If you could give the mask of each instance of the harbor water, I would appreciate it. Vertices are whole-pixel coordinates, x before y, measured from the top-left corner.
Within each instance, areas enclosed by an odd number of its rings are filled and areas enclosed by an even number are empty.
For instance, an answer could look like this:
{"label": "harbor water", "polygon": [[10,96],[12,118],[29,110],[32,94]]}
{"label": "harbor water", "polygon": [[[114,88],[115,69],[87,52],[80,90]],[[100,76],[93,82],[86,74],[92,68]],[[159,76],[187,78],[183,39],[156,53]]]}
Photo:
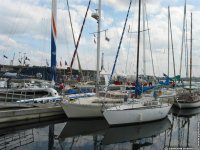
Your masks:
{"label": "harbor water", "polygon": [[41,150],[49,149],[84,150],[128,150],[161,150],[163,149],[168,150],[176,148],[183,149],[196,150],[200,148],[199,144],[200,140],[200,108],[190,109],[179,109],[173,106],[167,118],[159,121],[141,124],[130,125],[126,126],[109,127],[105,119],[73,120],[68,120],[65,116],[48,118],[37,120],[33,123],[26,123],[22,125],[14,125],[13,127],[9,125],[0,126],[0,149],[19,149],[28,150],[43,149]]}

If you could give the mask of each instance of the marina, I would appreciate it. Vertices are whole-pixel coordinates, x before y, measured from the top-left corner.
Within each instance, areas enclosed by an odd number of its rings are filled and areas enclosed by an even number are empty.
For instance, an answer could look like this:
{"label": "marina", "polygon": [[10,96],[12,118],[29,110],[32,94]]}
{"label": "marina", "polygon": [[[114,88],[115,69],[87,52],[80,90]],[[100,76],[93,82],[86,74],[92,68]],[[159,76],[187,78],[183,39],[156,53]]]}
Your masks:
{"label": "marina", "polygon": [[199,53],[200,45],[195,41],[200,34],[197,27],[199,11],[198,2],[192,2],[176,0],[172,2],[139,0],[130,0],[126,1],[112,0],[105,1],[99,0],[73,1],[51,0],[47,2],[40,0],[34,1],[20,1],[8,0],[0,4],[0,18],[2,22],[0,26],[0,70],[0,150],[27,149],[45,149],[52,150],[56,149],[83,150],[168,150],[176,149],[187,150],[195,150],[200,149],[200,90]]}

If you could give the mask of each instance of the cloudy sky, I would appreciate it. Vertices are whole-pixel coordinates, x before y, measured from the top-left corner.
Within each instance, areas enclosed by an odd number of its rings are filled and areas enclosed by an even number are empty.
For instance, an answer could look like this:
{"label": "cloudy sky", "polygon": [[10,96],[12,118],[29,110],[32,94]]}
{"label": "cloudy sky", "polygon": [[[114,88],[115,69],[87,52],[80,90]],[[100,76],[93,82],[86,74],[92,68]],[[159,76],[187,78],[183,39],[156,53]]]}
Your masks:
{"label": "cloudy sky", "polygon": [[[30,65],[46,65],[46,60],[50,63],[50,45],[51,41],[50,37],[51,27],[51,0],[2,0],[0,4],[0,18],[1,22],[0,27],[0,64],[9,64],[15,53],[14,65],[19,65],[18,59],[25,55],[30,58]],[[157,76],[161,76],[163,72],[167,73],[168,22],[167,18],[168,14],[168,6],[170,6],[171,11],[172,29],[176,69],[176,74],[179,74],[183,19],[184,7],[184,0],[145,0],[147,9],[148,20],[155,72]],[[102,31],[101,38],[101,53],[104,52],[105,68],[108,72],[111,70],[119,43],[130,0],[102,0],[102,23],[101,30],[108,29],[106,35],[110,40],[109,42],[105,40],[105,33]],[[118,73],[135,74],[136,66],[136,59],[137,37],[137,33],[130,33],[127,31],[136,32],[138,23],[138,0],[133,0],[131,10],[119,55],[116,71]],[[74,44],[69,19],[66,0],[58,0],[58,7],[57,26],[58,30],[57,49],[57,62],[63,64],[62,68],[64,68],[64,61],[66,60],[68,64],[70,64],[74,50]],[[96,69],[96,49],[97,45],[94,42],[94,34],[89,34],[97,31],[97,22],[91,17],[91,13],[98,7],[98,0],[92,0],[88,15],[80,42],[78,50],[81,64],[83,69]],[[187,0],[187,7],[188,39],[190,39],[190,15],[193,11],[193,76],[200,76],[199,66],[200,50],[200,27],[200,0]],[[72,17],[72,22],[76,39],[77,41],[78,37],[89,0],[69,0],[70,10]],[[147,32],[145,32],[146,38],[145,44],[146,50],[146,73],[152,75],[152,67],[148,36]],[[143,73],[143,48],[142,41],[143,37],[141,35],[140,64],[140,73]],[[173,75],[173,66],[172,51],[170,48],[170,74]],[[185,76],[185,51],[183,54],[183,63],[182,76]],[[77,61],[75,61],[74,68],[77,68]],[[8,59],[3,58],[3,55],[7,55]],[[190,42],[191,41],[187,40],[189,46]]]}

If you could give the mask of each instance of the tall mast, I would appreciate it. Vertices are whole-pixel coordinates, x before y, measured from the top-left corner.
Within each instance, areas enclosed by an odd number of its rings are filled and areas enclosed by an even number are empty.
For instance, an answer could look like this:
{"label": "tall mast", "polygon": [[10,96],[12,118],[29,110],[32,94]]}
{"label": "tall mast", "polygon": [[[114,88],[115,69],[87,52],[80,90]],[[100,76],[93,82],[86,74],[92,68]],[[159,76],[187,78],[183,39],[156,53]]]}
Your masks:
{"label": "tall mast", "polygon": [[190,51],[190,89],[191,91],[191,86],[192,72],[192,12],[191,14],[191,38]]}
{"label": "tall mast", "polygon": [[169,13],[170,13],[169,10],[169,5],[168,7],[168,77],[169,75],[169,50],[170,52],[169,43],[169,38],[170,34],[169,36],[170,30],[170,29],[169,26],[170,28],[169,21],[169,16],[170,18]]}
{"label": "tall mast", "polygon": [[[67,5],[70,22],[70,24],[72,32],[73,39],[75,48],[76,50],[76,46],[77,47],[74,33],[74,29],[73,28],[71,15],[70,11],[69,4],[68,0],[67,1]],[[82,79],[83,77],[83,73],[81,67],[79,56],[77,51],[77,55],[76,53],[77,57],[79,70],[81,74]],[[72,66],[70,67],[71,73],[72,76]]]}
{"label": "tall mast", "polygon": [[143,0],[143,8],[142,6],[143,10],[143,65],[144,73],[144,77],[146,77],[146,56],[145,43],[145,0]]}
{"label": "tall mast", "polygon": [[55,82],[56,80],[56,47],[57,31],[57,0],[52,0],[52,12],[51,27],[51,80]]}
{"label": "tall mast", "polygon": [[174,52],[173,41],[172,28],[171,21],[170,8],[169,9],[169,20],[170,30],[171,40],[172,52],[173,64],[174,72],[174,76],[176,76],[176,72],[175,69],[176,71],[175,67],[175,63]]}
{"label": "tall mast", "polygon": [[139,6],[138,21],[138,35],[137,50],[137,61],[136,76],[136,91],[135,89],[136,93],[135,96],[137,99],[137,89],[139,86],[138,76],[139,72],[139,55],[140,41],[140,21],[141,7],[141,0],[139,0]]}
{"label": "tall mast", "polygon": [[189,73],[188,68],[188,45],[187,40],[188,42],[187,33],[187,19],[186,21],[186,28],[185,37],[186,35],[185,43],[186,57],[186,77],[188,80],[188,71]]}
{"label": "tall mast", "polygon": [[96,84],[96,93],[98,96],[99,92],[99,86],[100,74],[99,70],[100,71],[99,69],[100,65],[100,36],[101,32],[100,34],[101,22],[101,0],[99,0],[98,13],[98,24],[97,39],[97,66],[96,64],[97,69]]}
{"label": "tall mast", "polygon": [[184,11],[183,23],[182,34],[182,38],[181,51],[181,55],[180,64],[180,68],[179,75],[181,75],[182,65],[182,59],[183,51],[183,47],[185,32],[185,27],[186,13],[186,0],[185,0]]}

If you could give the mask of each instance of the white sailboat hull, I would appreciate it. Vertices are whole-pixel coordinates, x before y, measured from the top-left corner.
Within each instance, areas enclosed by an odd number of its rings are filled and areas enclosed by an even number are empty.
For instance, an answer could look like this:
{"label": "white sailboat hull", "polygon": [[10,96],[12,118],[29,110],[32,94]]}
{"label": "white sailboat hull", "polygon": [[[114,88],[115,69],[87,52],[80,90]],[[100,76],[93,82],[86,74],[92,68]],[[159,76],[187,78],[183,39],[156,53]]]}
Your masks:
{"label": "white sailboat hull", "polygon": [[86,105],[81,104],[83,105],[72,103],[65,103],[61,102],[60,104],[68,118],[94,118],[103,117],[102,110],[102,105],[100,104],[92,105],[88,105],[84,104]]}
{"label": "white sailboat hull", "polygon": [[140,108],[129,105],[121,105],[121,106],[105,110],[103,114],[109,125],[114,126],[114,125],[127,124],[137,123],[148,122],[162,119],[166,117],[171,107],[171,105],[169,104],[164,104],[160,106],[144,107],[140,107]]}
{"label": "white sailboat hull", "polygon": [[177,103],[175,103],[176,106],[180,108],[193,108],[200,107],[200,101],[186,101],[188,102],[184,101],[177,101]]}
{"label": "white sailboat hull", "polygon": [[91,97],[84,97],[77,99],[79,100],[71,101],[65,101],[60,102],[60,104],[68,118],[96,118],[103,117],[103,115],[102,113],[106,106],[107,107],[112,107],[118,105],[122,103],[122,99],[113,99],[107,98],[105,101],[104,98],[93,96]]}

